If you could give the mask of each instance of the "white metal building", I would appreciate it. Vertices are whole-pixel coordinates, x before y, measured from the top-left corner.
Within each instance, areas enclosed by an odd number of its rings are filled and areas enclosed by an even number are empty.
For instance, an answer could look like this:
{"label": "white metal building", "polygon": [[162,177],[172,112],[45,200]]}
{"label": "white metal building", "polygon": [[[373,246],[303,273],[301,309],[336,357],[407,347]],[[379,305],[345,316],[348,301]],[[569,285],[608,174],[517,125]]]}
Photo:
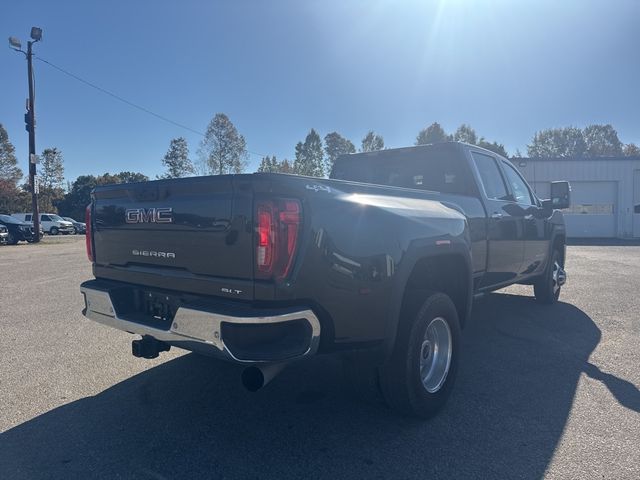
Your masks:
{"label": "white metal building", "polygon": [[571,200],[573,205],[565,213],[568,237],[577,237],[640,238],[640,157],[606,157],[601,158],[515,158],[511,160],[516,165],[540,198],[549,198],[550,182],[556,180],[567,180],[571,183],[572,193]]}

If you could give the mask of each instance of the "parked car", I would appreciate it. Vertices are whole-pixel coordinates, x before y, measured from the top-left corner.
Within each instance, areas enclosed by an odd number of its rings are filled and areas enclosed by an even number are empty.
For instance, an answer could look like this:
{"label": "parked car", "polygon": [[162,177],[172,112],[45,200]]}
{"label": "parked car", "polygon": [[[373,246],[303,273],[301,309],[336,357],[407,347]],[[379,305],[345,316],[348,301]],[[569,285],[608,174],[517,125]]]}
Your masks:
{"label": "parked car", "polygon": [[70,217],[62,217],[63,219],[72,223],[74,227],[76,235],[77,234],[84,234],[86,231],[86,224],[83,222],[79,222],[74,219]]}
{"label": "parked car", "polygon": [[9,235],[7,227],[1,224],[0,225],[0,245],[5,245],[8,243],[8,239]]}
{"label": "parked car", "polygon": [[[44,213],[40,213],[40,224],[45,233],[52,235],[56,235],[60,233],[65,234],[72,234],[76,231],[72,223],[72,222],[65,220],[56,214]],[[11,215],[25,222],[31,222],[33,217],[32,213],[17,213]]]}
{"label": "parked car", "polygon": [[36,240],[32,223],[22,221],[10,215],[0,215],[0,224],[8,229],[7,244],[14,245],[21,241],[26,241],[30,243]]}
{"label": "parked car", "polygon": [[152,359],[172,345],[245,365],[241,380],[250,391],[260,389],[290,361],[320,353],[342,353],[350,382],[367,397],[381,395],[396,411],[425,418],[434,415],[445,403],[453,387],[462,347],[461,329],[468,320],[474,298],[515,283],[532,285],[537,302],[555,304],[565,281],[565,223],[560,209],[569,207],[569,183],[553,182],[550,200],[539,200],[515,167],[504,157],[472,145],[453,142],[341,156],[336,160],[330,179],[278,174],[224,175],[96,187],[88,211],[86,247],[96,279],[81,284],[85,300],[84,316],[100,323],[143,336],[133,342],[133,355]]}

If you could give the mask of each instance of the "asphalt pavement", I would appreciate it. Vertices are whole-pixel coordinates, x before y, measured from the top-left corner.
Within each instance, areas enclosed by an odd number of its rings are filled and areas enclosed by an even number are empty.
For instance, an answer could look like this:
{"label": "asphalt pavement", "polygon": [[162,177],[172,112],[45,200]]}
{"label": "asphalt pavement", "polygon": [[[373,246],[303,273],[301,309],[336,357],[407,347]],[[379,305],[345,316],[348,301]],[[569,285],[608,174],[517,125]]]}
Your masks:
{"label": "asphalt pavement", "polygon": [[134,479],[221,478],[353,478],[640,479],[640,246],[581,245],[568,247],[568,283],[563,289],[560,304],[550,307],[535,304],[530,287],[515,286],[478,301],[464,335],[463,357],[454,394],[440,415],[425,423],[397,416],[383,405],[361,403],[349,395],[337,357],[323,356],[302,361],[284,370],[272,383],[257,393],[246,392],[240,384],[238,367],[175,349],[155,360],[136,359],[130,353],[132,336],[91,322],[81,315],[83,303],[78,284],[92,276],[82,237],[47,237],[41,245],[0,246],[0,479],[62,479],[113,478]]}

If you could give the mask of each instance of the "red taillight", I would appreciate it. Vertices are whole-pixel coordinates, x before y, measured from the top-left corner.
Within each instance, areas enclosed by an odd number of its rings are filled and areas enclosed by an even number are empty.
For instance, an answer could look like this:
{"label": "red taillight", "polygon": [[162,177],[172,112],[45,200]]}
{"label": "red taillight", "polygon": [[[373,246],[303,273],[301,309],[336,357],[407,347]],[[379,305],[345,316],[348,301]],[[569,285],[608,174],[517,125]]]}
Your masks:
{"label": "red taillight", "polygon": [[273,269],[274,252],[275,244],[275,237],[276,233],[274,230],[274,210],[272,205],[268,203],[259,204],[257,212],[258,226],[257,266],[259,271],[268,275],[272,273]]}
{"label": "red taillight", "polygon": [[273,278],[280,280],[288,276],[292,267],[297,247],[301,223],[301,206],[299,200],[285,199],[260,201],[257,206],[257,246],[256,255],[257,273],[260,278],[269,279]]}
{"label": "red taillight", "polygon": [[285,200],[283,203],[284,209],[279,212],[279,219],[283,229],[286,234],[286,261],[281,276],[283,278],[287,276],[293,263],[294,255],[296,250],[299,233],[299,229],[301,224],[301,209],[300,202],[296,200]]}
{"label": "red taillight", "polygon": [[92,242],[91,213],[91,205],[87,205],[85,212],[85,220],[86,228],[85,233],[86,251],[89,261],[93,262],[94,259]]}

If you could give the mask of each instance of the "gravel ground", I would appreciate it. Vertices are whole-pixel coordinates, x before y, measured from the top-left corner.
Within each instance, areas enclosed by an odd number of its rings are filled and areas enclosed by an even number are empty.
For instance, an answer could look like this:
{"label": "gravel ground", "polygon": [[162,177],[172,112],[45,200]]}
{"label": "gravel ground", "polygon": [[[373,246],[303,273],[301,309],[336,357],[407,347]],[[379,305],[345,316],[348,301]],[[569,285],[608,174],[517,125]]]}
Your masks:
{"label": "gravel ground", "polygon": [[464,333],[464,354],[455,391],[444,411],[428,423],[397,417],[384,406],[364,404],[349,397],[336,357],[317,357],[286,368],[268,387],[252,395],[240,387],[239,368],[174,349],[153,362],[130,356],[130,335],[92,323],[80,314],[83,304],[78,286],[92,275],[81,237],[48,237],[41,245],[0,246],[0,353],[0,479],[140,478],[145,479],[203,478],[542,478],[565,479],[587,478],[640,479],[640,246],[573,246],[568,249],[569,282],[563,290],[560,304],[550,308],[535,304],[530,287],[515,286],[476,302],[473,318]]}

